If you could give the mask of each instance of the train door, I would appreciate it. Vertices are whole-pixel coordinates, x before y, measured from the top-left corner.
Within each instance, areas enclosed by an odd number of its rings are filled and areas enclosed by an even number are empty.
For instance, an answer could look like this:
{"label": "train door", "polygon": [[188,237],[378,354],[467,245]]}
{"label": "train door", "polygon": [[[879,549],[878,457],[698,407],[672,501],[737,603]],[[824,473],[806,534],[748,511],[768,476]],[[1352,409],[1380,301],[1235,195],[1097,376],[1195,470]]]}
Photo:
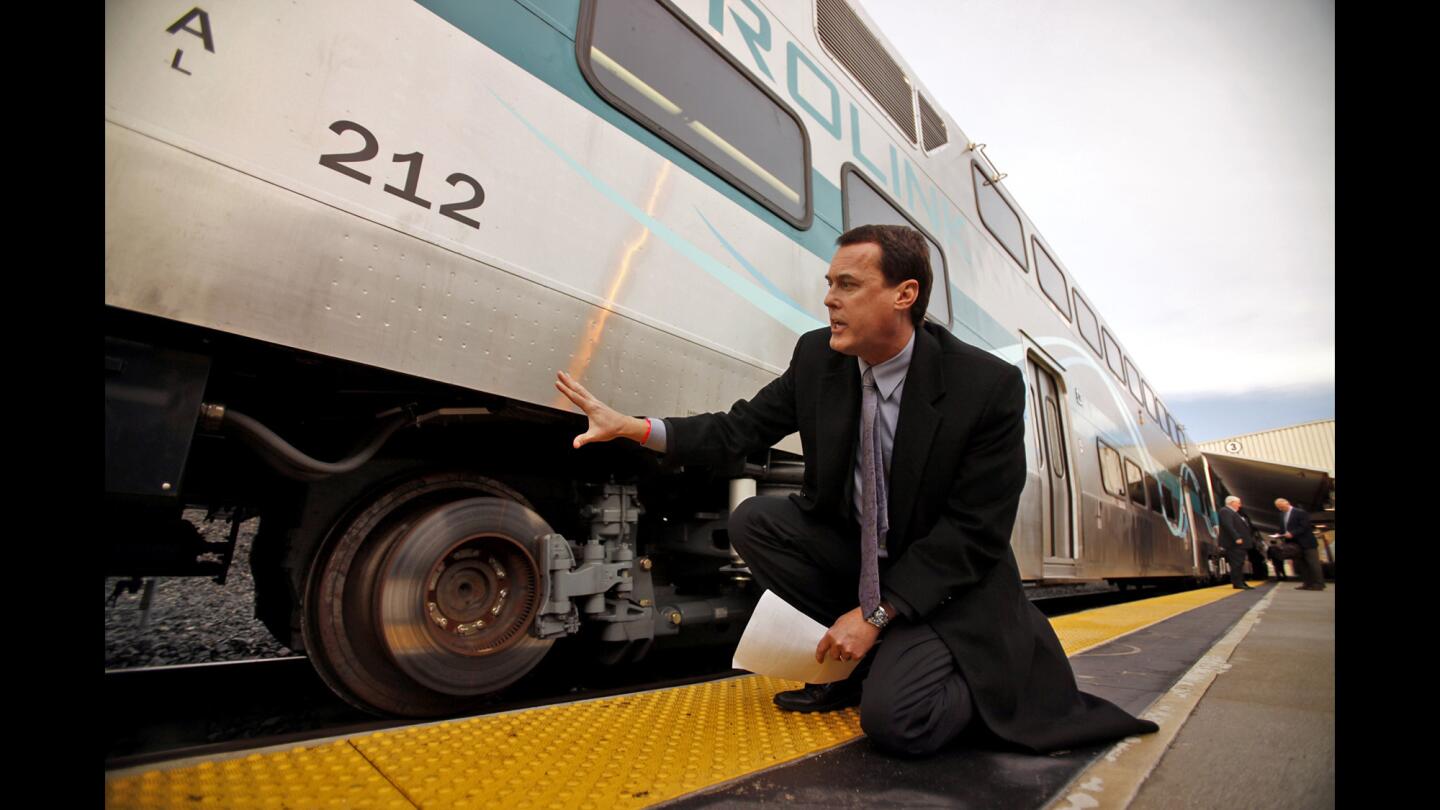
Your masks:
{"label": "train door", "polygon": [[1073,532],[1071,479],[1069,465],[1067,421],[1063,409],[1064,398],[1058,375],[1032,354],[1027,360],[1031,377],[1035,382],[1032,391],[1032,403],[1039,425],[1041,464],[1041,527],[1045,576],[1074,576],[1076,554]]}
{"label": "train door", "polygon": [[1182,473],[1181,480],[1181,497],[1179,506],[1179,511],[1186,528],[1187,545],[1193,550],[1194,560],[1197,570],[1204,570],[1205,566],[1203,544],[1199,542],[1199,533],[1196,527],[1196,513],[1191,502],[1193,489]]}

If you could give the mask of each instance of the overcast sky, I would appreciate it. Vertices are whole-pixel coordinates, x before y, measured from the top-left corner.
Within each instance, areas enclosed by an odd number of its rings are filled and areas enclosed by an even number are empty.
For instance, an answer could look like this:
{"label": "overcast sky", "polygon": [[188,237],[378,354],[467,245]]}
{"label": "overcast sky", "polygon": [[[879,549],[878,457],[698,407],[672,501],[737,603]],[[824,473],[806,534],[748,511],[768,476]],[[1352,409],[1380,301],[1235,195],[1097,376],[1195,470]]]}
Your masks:
{"label": "overcast sky", "polygon": [[1010,191],[1192,438],[1199,441],[1334,416],[1334,7],[1324,0],[858,0],[931,94],[973,142],[983,142]]}

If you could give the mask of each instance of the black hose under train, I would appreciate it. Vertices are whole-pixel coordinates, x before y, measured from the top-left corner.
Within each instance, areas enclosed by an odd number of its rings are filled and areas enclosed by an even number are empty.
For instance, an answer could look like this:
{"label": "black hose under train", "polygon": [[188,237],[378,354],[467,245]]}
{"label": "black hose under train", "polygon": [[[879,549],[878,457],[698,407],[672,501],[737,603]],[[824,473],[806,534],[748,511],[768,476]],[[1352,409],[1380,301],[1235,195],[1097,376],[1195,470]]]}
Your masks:
{"label": "black hose under train", "polygon": [[357,445],[357,449],[339,461],[329,462],[318,460],[299,450],[254,418],[233,410],[225,410],[221,428],[232,433],[254,449],[267,464],[283,475],[297,480],[312,481],[355,470],[374,456],[395,431],[409,423],[411,418],[403,414],[397,414],[380,423]]}

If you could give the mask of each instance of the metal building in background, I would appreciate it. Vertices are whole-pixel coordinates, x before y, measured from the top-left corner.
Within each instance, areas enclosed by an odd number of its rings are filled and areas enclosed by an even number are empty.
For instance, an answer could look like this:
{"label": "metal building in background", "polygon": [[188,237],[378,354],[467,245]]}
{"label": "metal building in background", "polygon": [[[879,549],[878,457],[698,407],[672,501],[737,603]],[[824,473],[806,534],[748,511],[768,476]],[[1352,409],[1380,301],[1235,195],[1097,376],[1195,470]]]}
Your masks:
{"label": "metal building in background", "polygon": [[1199,443],[1215,503],[1219,507],[1227,495],[1234,494],[1242,498],[1244,511],[1256,528],[1266,532],[1278,532],[1281,520],[1273,500],[1283,497],[1312,515],[1317,536],[1322,542],[1322,560],[1333,566],[1335,555],[1335,421],[1331,418],[1267,431],[1245,434]]}
{"label": "metal building in background", "polygon": [[1245,434],[1207,442],[1201,442],[1197,445],[1204,453],[1252,459],[1306,468],[1324,470],[1333,479],[1335,475],[1335,420],[1331,418],[1262,432]]}

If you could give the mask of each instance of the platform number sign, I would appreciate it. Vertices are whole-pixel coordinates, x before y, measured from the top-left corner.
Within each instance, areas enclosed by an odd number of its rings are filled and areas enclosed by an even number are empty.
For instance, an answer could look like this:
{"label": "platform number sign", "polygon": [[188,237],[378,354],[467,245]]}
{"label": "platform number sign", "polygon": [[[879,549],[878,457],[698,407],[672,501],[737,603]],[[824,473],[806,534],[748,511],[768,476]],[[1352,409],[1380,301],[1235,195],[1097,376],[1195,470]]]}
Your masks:
{"label": "platform number sign", "polygon": [[1229,453],[1236,454],[1240,452],[1242,448],[1241,442],[1232,440],[1225,443],[1225,450]]}

